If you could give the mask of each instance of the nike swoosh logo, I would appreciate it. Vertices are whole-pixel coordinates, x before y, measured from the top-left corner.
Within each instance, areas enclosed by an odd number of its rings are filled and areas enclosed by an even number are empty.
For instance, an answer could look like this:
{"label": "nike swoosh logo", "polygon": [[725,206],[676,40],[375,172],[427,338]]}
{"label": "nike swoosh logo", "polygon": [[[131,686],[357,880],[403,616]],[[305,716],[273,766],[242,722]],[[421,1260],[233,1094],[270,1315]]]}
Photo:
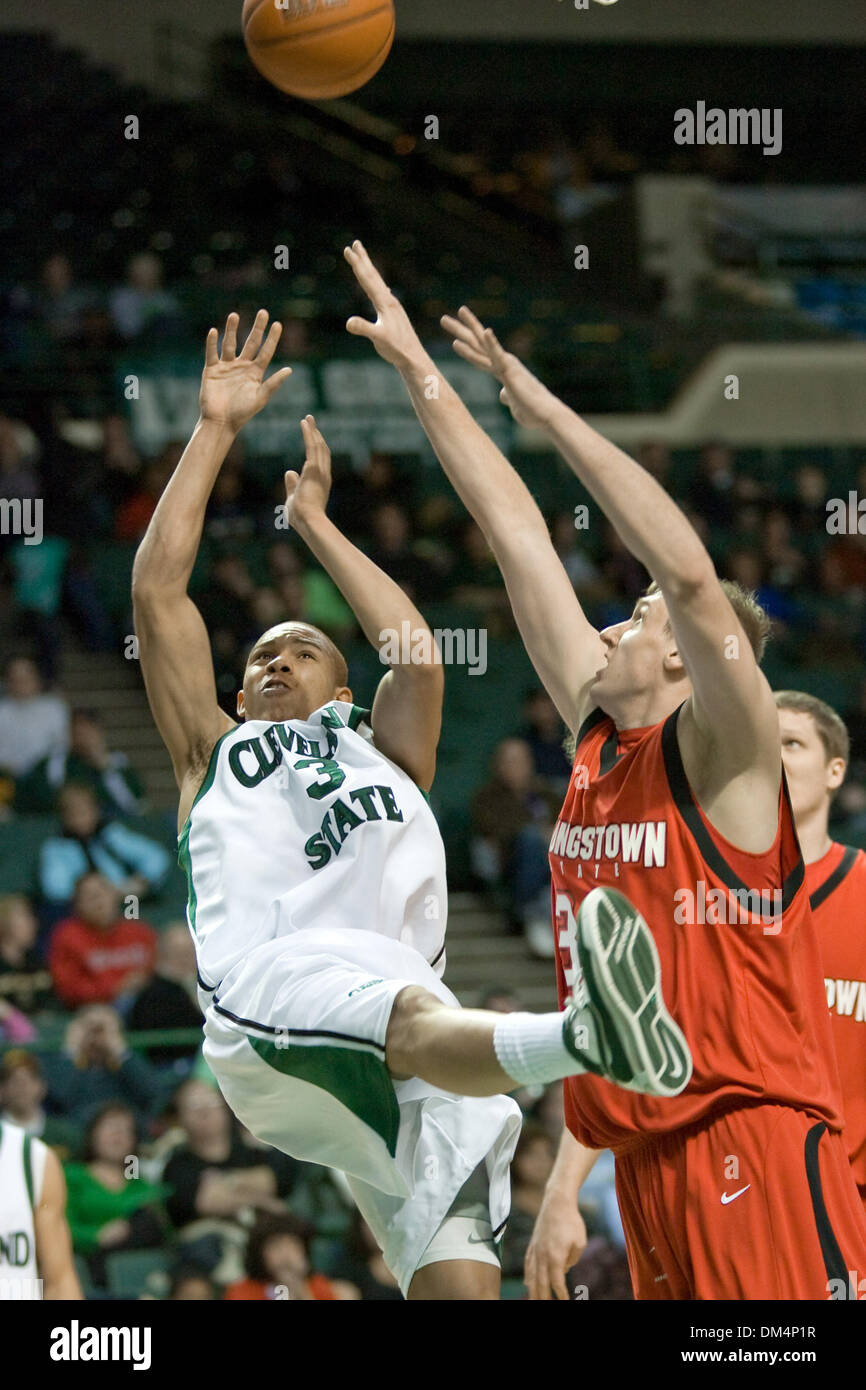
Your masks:
{"label": "nike swoosh logo", "polygon": [[728,1204],[741,1195],[750,1188],[751,1184],[747,1184],[745,1187],[732,1194],[723,1193],[721,1196],[721,1200],[722,1204]]}

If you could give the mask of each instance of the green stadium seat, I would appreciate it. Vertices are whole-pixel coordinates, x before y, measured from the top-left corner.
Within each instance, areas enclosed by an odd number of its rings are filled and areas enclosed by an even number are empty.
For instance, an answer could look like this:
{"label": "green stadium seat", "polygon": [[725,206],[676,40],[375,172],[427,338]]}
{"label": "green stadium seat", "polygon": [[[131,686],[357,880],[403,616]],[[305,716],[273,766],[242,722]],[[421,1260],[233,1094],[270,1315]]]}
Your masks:
{"label": "green stadium seat", "polygon": [[131,1299],[140,1298],[143,1294],[163,1291],[171,1260],[169,1253],[163,1250],[143,1250],[114,1253],[106,1258],[106,1283],[108,1291],[120,1297]]}
{"label": "green stadium seat", "polygon": [[525,1300],[527,1297],[527,1290],[524,1282],[520,1279],[503,1279],[501,1287],[500,1301],[517,1300]]}

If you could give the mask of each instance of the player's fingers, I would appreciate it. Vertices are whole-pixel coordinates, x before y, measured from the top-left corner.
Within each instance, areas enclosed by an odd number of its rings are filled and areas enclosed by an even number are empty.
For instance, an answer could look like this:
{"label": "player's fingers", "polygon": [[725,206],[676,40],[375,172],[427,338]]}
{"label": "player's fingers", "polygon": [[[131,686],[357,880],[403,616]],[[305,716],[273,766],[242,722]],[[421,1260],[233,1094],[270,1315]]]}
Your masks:
{"label": "player's fingers", "polygon": [[[282,324],[278,321],[274,321],[269,329],[256,359],[258,365],[262,367],[263,371],[267,368],[273,356],[282,333]],[[245,348],[249,345],[249,339]]]}
{"label": "player's fingers", "polygon": [[236,354],[237,332],[239,321],[239,315],[233,312],[227,318],[223,339],[221,357],[222,361],[234,361]]}
{"label": "player's fingers", "polygon": [[268,401],[282,385],[292,374],[292,367],[286,367],[277,371],[273,376],[263,383],[267,396]]}
{"label": "player's fingers", "polygon": [[495,370],[499,375],[506,367],[508,355],[501,345],[492,329],[482,329],[482,344],[489,354]]}
{"label": "player's fingers", "polygon": [[477,338],[479,342],[483,340],[485,330],[479,319],[466,305],[460,307],[458,312],[461,320]]}
{"label": "player's fingers", "polygon": [[326,462],[330,460],[330,451],[324,437],[319,429],[314,416],[310,413],[305,419],[303,423],[307,426],[307,437],[319,456],[323,457]]}
{"label": "player's fingers", "polygon": [[489,358],[470,345],[459,339],[455,338],[452,343],[453,349],[460,357],[488,373],[492,370]]}
{"label": "player's fingers", "polygon": [[553,1260],[548,1269],[549,1282],[556,1298],[560,1300],[569,1301],[569,1295],[566,1282],[566,1269],[563,1265],[561,1260]]}
{"label": "player's fingers", "polygon": [[296,488],[299,481],[299,473],[295,470],[287,470],[284,474],[284,481],[288,498],[290,497]]}
{"label": "player's fingers", "polygon": [[356,240],[351,246],[345,248],[344,254],[354,273],[359,284],[378,310],[391,292],[360,241]]}
{"label": "player's fingers", "polygon": [[479,344],[476,336],[471,329],[456,318],[450,315],[443,315],[440,320],[441,325],[449,335],[477,349]]}
{"label": "player's fingers", "polygon": [[262,342],[268,318],[267,310],[260,309],[256,315],[251,329],[239,355],[241,360],[250,360],[254,359]]}
{"label": "player's fingers", "polygon": [[205,365],[209,367],[217,364],[219,360],[218,351],[218,330],[213,326],[208,332],[206,339],[205,352]]}
{"label": "player's fingers", "polygon": [[376,324],[366,320],[358,316],[351,316],[346,323],[346,328],[349,333],[371,339],[375,336]]}

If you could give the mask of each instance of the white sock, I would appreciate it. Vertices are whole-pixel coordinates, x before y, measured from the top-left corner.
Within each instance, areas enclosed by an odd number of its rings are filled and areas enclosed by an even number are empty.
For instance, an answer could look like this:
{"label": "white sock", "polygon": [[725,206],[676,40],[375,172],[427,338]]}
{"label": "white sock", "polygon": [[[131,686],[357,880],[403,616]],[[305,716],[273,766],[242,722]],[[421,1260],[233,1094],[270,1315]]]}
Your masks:
{"label": "white sock", "polygon": [[493,1040],[497,1058],[502,1069],[517,1083],[523,1085],[544,1084],[586,1071],[566,1047],[562,1036],[564,1013],[535,1014],[526,1012],[513,1012],[502,1016],[494,1031]]}

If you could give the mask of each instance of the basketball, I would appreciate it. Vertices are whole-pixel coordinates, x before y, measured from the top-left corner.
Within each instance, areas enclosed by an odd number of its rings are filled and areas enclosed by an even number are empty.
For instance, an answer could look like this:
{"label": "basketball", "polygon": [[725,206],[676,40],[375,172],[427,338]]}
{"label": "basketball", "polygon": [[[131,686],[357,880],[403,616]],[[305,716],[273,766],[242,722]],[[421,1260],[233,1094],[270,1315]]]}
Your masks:
{"label": "basketball", "polygon": [[241,17],[246,49],[259,72],[282,92],[311,101],[344,96],[359,89],[373,77],[385,61],[394,39],[395,21],[393,0],[245,0]]}

